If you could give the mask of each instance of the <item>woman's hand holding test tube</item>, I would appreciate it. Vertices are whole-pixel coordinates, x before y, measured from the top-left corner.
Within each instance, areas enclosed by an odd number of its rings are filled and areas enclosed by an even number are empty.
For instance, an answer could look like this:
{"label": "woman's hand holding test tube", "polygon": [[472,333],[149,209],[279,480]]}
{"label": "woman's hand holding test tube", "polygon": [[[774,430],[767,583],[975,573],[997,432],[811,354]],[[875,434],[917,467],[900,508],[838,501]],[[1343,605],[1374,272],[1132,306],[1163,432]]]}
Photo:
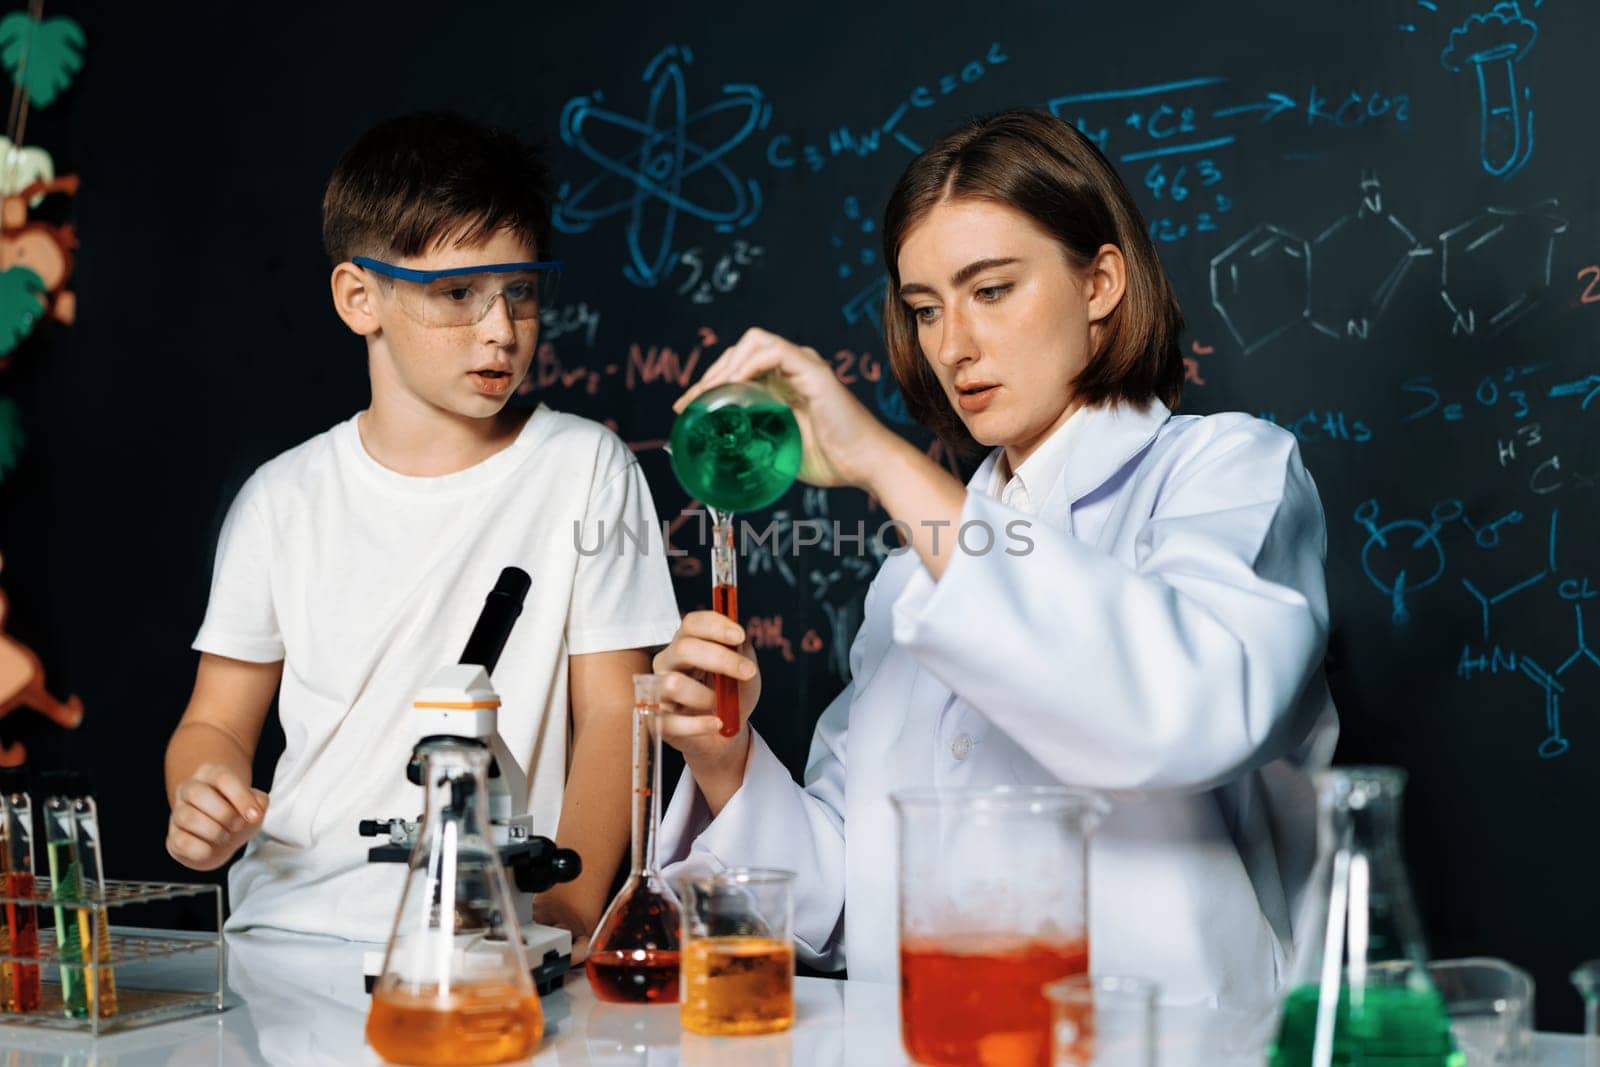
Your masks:
{"label": "woman's hand holding test tube", "polygon": [[[752,646],[742,628],[713,611],[694,611],[685,616],[672,642],[654,657],[653,671],[664,676],[662,690],[664,715],[661,721],[662,739],[681,752],[712,811],[717,813],[742,783],[749,746],[748,720],[761,694],[761,679]],[[713,675],[732,677],[739,681],[740,728],[734,737],[721,737]]]}

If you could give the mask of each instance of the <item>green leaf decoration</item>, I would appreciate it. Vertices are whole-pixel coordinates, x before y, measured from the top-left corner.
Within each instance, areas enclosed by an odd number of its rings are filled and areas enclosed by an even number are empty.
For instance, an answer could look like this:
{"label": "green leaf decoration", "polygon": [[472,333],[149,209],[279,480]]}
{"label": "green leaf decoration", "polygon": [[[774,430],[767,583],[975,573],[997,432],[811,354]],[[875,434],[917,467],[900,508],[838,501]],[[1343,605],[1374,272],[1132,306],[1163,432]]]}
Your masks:
{"label": "green leaf decoration", "polygon": [[0,273],[0,357],[7,355],[28,336],[44,313],[43,299],[46,289],[41,277],[28,267],[14,266]]}
{"label": "green leaf decoration", "polygon": [[33,106],[46,107],[69,86],[83,63],[84,33],[75,21],[62,15],[37,22],[24,12],[14,12],[0,19],[0,59],[14,81],[22,84]]}
{"label": "green leaf decoration", "polygon": [[0,482],[17,466],[23,446],[23,437],[20,412],[16,404],[8,398],[0,398]]}

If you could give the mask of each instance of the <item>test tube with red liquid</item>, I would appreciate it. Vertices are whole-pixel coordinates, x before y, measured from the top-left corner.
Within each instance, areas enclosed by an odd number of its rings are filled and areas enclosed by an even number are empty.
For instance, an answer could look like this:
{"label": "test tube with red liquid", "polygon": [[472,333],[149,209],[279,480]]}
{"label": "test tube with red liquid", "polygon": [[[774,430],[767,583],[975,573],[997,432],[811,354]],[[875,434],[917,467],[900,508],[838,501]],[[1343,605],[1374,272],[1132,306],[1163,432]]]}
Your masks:
{"label": "test tube with red liquid", "polygon": [[[739,625],[737,586],[737,561],[732,514],[713,511],[715,522],[711,555],[712,595],[713,610]],[[721,736],[732,738],[741,730],[739,679],[718,673],[715,677],[716,706]]]}

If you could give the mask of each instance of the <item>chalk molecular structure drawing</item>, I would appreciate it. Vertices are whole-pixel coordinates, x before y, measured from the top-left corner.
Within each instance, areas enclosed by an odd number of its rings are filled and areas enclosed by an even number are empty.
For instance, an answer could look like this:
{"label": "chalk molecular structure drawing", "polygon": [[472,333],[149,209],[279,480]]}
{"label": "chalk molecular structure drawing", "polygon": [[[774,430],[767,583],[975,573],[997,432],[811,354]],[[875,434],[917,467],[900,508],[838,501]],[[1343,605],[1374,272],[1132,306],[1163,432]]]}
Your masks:
{"label": "chalk molecular structure drawing", "polygon": [[601,92],[568,100],[560,120],[561,139],[595,165],[598,173],[578,184],[567,182],[560,186],[552,222],[562,232],[579,234],[612,217],[624,217],[627,248],[624,276],[637,286],[655,287],[672,269],[678,256],[674,243],[680,215],[699,220],[724,233],[745,228],[758,217],[763,203],[758,183],[735,172],[726,160],[729,154],[770,121],[771,108],[760,88],[746,84],[724,84],[718,98],[691,111],[684,73],[694,58],[686,46],[668,45],[647,64],[642,79],[650,87],[645,115],[636,118],[605,107]]}
{"label": "chalk molecular structure drawing", "polygon": [[1211,303],[1247,355],[1261,349],[1303,324],[1334,339],[1366,340],[1416,259],[1438,257],[1439,290],[1453,337],[1500,333],[1537,307],[1550,286],[1555,240],[1569,228],[1553,198],[1523,210],[1490,206],[1439,235],[1436,247],[1419,242],[1398,218],[1384,209],[1376,177],[1362,176],[1360,205],[1322,230],[1312,241],[1286,227],[1269,223],[1258,224],[1211,259],[1209,276]]}
{"label": "chalk molecular structure drawing", "polygon": [[[1455,670],[1462,680],[1505,674],[1531,682],[1540,692],[1540,704],[1546,733],[1537,746],[1538,757],[1549,760],[1568,752],[1572,743],[1562,730],[1562,697],[1567,691],[1570,671],[1586,666],[1600,669],[1600,652],[1587,644],[1586,607],[1600,596],[1591,577],[1562,571],[1558,551],[1559,509],[1551,510],[1544,558],[1537,571],[1487,591],[1467,577],[1459,581],[1480,610],[1482,646],[1464,645]],[[1466,527],[1478,549],[1497,550],[1503,545],[1502,530],[1522,526],[1526,516],[1516,509],[1485,523],[1472,524],[1460,499],[1446,499],[1435,504],[1427,521],[1405,517],[1381,523],[1377,499],[1368,499],[1356,507],[1352,519],[1369,532],[1360,557],[1367,580],[1391,603],[1391,620],[1399,627],[1410,621],[1409,599],[1444,578],[1448,559],[1440,531],[1457,523]],[[1509,600],[1542,585],[1552,579],[1562,612],[1571,611],[1575,645],[1541,661],[1526,652],[1491,639],[1493,610]]]}

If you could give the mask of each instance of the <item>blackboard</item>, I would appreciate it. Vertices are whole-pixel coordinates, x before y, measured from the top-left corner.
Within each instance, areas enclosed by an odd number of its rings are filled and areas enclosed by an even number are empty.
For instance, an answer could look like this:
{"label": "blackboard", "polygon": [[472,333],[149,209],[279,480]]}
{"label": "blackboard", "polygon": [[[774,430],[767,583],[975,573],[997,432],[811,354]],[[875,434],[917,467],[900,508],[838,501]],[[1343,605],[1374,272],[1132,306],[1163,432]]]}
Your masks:
{"label": "blackboard", "polygon": [[[1600,916],[1581,828],[1600,778],[1600,556],[1596,552],[1600,400],[1600,245],[1590,44],[1600,38],[1600,9],[1571,3],[1380,0],[1347,5],[928,3],[909,5],[814,3],[783,12],[740,6],[339,6],[311,9],[82,11],[89,61],[56,119],[60,163],[79,172],[79,322],[29,342],[0,382],[25,413],[30,446],[0,496],[11,632],[41,652],[54,690],[82,696],[89,718],[71,738],[19,713],[0,732],[29,740],[41,762],[67,758],[100,771],[115,871],[140,878],[176,874],[161,852],[160,749],[186,698],[215,531],[232,491],[257,463],[350,414],[366,397],[362,350],[331,314],[317,235],[321,185],[340,150],[371,121],[409,109],[454,108],[545,140],[561,187],[558,249],[569,265],[533,371],[534,399],[610,422],[637,450],[677,549],[677,588],[684,609],[709,603],[704,557],[662,453],[671,399],[742,329],[758,324],[817,347],[872,408],[954,470],[965,468],[907,420],[883,358],[878,216],[890,185],[915,152],[968,116],[1011,106],[1043,107],[1084,128],[1119,167],[1145,213],[1188,316],[1186,411],[1253,411],[1293,430],[1322,493],[1329,529],[1330,677],[1342,718],[1341,761],[1393,762],[1410,770],[1406,846],[1435,955],[1497,954],[1530,967],[1540,985],[1539,1024],[1573,1028],[1579,1015],[1564,972],[1600,950]],[[798,771],[815,717],[841,685],[883,515],[858,491],[796,491],[770,510],[781,539],[745,561],[741,589],[768,682],[759,727]],[[832,522],[869,531],[865,554],[830,552]]]}

